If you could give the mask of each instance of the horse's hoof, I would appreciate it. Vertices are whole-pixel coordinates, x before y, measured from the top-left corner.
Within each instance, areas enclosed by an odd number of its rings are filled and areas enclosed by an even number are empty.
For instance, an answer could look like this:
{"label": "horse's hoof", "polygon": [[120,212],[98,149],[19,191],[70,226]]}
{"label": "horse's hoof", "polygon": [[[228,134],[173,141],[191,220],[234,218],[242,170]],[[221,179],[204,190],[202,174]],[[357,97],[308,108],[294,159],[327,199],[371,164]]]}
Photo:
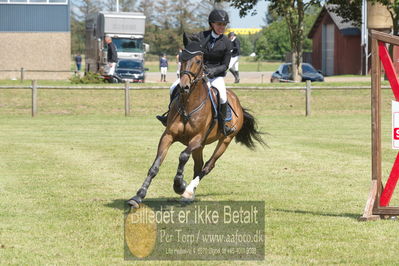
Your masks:
{"label": "horse's hoof", "polygon": [[190,202],[194,201],[195,197],[195,193],[193,192],[192,192],[185,190],[183,194],[182,193],[182,198],[181,200],[185,202]]}
{"label": "horse's hoof", "polygon": [[187,185],[186,181],[185,180],[181,180],[183,181],[179,184],[176,184],[176,182],[174,182],[173,188],[175,192],[176,193],[180,195],[184,193],[186,189]]}
{"label": "horse's hoof", "polygon": [[139,205],[141,202],[141,200],[136,196],[127,201],[128,204],[133,208],[138,208],[141,206]]}

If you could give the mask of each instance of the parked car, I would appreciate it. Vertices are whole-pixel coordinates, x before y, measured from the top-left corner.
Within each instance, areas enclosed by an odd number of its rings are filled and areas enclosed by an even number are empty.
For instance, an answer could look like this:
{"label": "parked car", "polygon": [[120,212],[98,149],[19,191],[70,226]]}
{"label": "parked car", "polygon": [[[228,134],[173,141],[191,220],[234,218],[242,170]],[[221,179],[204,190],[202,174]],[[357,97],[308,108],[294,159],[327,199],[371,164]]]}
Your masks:
{"label": "parked car", "polygon": [[[279,66],[278,70],[273,73],[271,77],[271,82],[289,82],[293,80],[292,75],[292,64],[290,63],[284,63]],[[324,77],[321,72],[322,71],[318,71],[310,64],[306,63],[302,63],[302,81],[310,80],[311,81],[320,81],[320,82],[324,81]]]}
{"label": "parked car", "polygon": [[119,59],[118,63],[117,63],[115,72],[117,77],[119,78],[119,80],[114,78],[112,81],[113,83],[129,81],[127,82],[137,82],[144,83],[145,81],[145,71],[148,71],[148,68],[144,68],[144,63],[142,60],[128,59]]}

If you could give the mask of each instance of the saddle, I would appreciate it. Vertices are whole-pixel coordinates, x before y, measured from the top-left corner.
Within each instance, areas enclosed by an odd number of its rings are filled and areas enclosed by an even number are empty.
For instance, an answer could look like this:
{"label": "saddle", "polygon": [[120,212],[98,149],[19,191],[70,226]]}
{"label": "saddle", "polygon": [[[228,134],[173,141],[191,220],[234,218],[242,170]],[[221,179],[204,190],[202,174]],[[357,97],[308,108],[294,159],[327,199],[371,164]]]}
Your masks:
{"label": "saddle", "polygon": [[[213,120],[210,129],[212,129],[216,121],[218,121],[219,126],[222,131],[222,126],[224,125],[225,121],[228,122],[232,120],[232,111],[236,114],[234,110],[231,106],[227,101],[226,116],[225,120],[222,116],[220,109],[221,109],[220,98],[220,97],[219,93],[217,89],[211,86],[211,87],[206,86],[206,87],[208,91],[208,96],[211,102],[212,106],[212,112]],[[179,90],[176,89],[172,92],[171,99],[168,110],[170,107],[174,101],[178,98],[179,94]],[[188,120],[191,114],[185,116],[185,119]],[[164,114],[165,116],[169,111],[169,110]]]}
{"label": "saddle", "polygon": [[[219,111],[220,109],[220,97],[219,93],[217,89],[211,86],[208,90],[209,96],[212,104],[213,118],[219,120],[220,122],[222,118]],[[227,121],[231,121],[232,119],[232,108],[228,102],[227,109],[227,116],[225,120]]]}

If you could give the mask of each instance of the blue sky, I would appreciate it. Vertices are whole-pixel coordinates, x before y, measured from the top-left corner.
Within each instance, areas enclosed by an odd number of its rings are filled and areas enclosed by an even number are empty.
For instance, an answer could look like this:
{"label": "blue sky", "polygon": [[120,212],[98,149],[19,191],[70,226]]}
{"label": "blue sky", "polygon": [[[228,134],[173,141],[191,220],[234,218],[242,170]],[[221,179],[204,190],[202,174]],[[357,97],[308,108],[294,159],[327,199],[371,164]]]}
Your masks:
{"label": "blue sky", "polygon": [[228,7],[230,8],[228,10],[231,17],[230,20],[231,21],[230,26],[232,28],[260,28],[265,25],[264,19],[267,5],[267,2],[264,0],[259,0],[258,3],[254,9],[255,10],[257,11],[257,15],[254,16],[248,15],[242,18],[239,17],[239,10],[232,7]]}

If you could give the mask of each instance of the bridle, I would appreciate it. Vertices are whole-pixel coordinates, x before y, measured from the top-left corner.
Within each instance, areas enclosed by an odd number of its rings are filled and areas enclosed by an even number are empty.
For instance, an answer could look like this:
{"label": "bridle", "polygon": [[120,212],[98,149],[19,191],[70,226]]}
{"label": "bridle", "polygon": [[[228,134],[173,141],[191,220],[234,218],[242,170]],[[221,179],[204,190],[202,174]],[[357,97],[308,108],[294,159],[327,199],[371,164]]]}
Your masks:
{"label": "bridle", "polygon": [[[203,57],[201,63],[201,64],[197,73],[188,70],[184,70],[180,72],[180,78],[184,75],[188,75],[190,82],[190,86],[189,84],[188,89],[182,88],[180,86],[180,95],[184,93],[190,93],[191,88],[194,87],[197,82],[204,78],[204,75],[200,75],[204,70],[204,64]],[[191,112],[187,113],[185,109],[185,102],[181,102],[180,100],[177,106],[177,112],[182,116],[184,124],[185,123],[190,119],[193,114],[197,112],[203,108],[210,93],[206,93],[206,96],[196,108],[194,108]],[[199,54],[203,55],[203,51],[198,51],[192,52],[185,50],[187,52],[193,55],[195,55]]]}
{"label": "bridle", "polygon": [[[180,72],[180,79],[183,75],[187,75],[189,77],[190,83],[189,89],[196,83],[204,77],[199,73],[203,72],[204,68],[204,63],[202,59],[201,64],[197,73],[194,73],[188,70],[184,70]],[[203,57],[203,52],[201,51],[197,51],[191,52],[185,49],[184,51],[190,54],[194,55],[201,54]],[[185,91],[187,90],[181,88],[184,92],[188,93],[190,91]]]}

